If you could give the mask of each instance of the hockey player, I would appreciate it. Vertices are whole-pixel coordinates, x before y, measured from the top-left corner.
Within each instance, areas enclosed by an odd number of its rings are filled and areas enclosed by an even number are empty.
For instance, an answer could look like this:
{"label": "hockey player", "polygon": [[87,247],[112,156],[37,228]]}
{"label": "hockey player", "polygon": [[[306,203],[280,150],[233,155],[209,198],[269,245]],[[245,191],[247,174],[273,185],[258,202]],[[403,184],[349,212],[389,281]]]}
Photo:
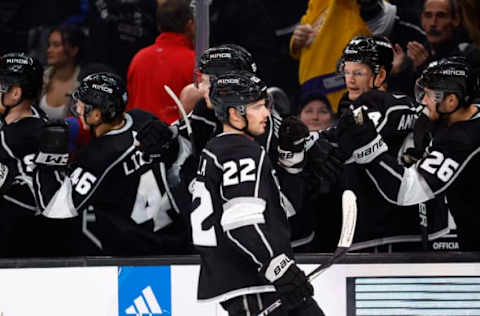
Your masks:
{"label": "hockey player", "polygon": [[[389,147],[389,153],[400,158],[408,135],[412,133],[418,110],[414,101],[404,95],[379,91],[378,89],[388,77],[392,65],[393,53],[390,43],[385,39],[378,37],[359,36],[352,39],[345,49],[339,63],[339,71],[345,74],[349,96],[353,97],[356,101],[349,101],[351,106],[359,111],[363,109],[371,119]],[[419,210],[417,206],[408,208],[395,206],[386,201],[374,187],[363,185],[368,175],[363,171],[356,168],[349,168],[349,185],[352,186],[358,197],[358,213],[357,226],[354,239],[353,249],[364,249],[392,243],[415,241],[420,241],[419,216]],[[351,163],[348,156],[336,150],[332,150],[325,141],[332,143],[337,142],[337,131],[335,127],[320,134],[321,146],[327,145],[328,155],[338,155],[347,163]],[[308,168],[319,169],[323,166],[316,164]],[[439,208],[443,205],[437,201],[432,207]],[[299,139],[305,136],[299,135],[290,139]],[[440,226],[434,230],[439,231],[444,227]],[[328,174],[322,171],[320,177]],[[442,212],[446,213],[445,206]]]}
{"label": "hockey player", "polygon": [[[202,55],[199,62],[199,78],[198,82],[199,90],[203,91],[202,96],[189,116],[193,131],[191,136],[196,152],[182,164],[180,174],[183,178],[183,182],[180,187],[175,189],[175,194],[180,201],[187,194],[185,186],[191,182],[195,175],[195,171],[198,164],[198,154],[203,148],[208,140],[223,131],[223,127],[221,121],[217,119],[208,95],[211,79],[229,71],[248,71],[253,72],[257,69],[250,53],[240,46],[231,44],[227,44],[208,49]],[[277,146],[278,142],[278,130],[281,123],[281,117],[273,108],[267,119],[266,133],[255,136],[255,140],[264,147],[275,167],[278,156]],[[290,206],[291,212],[290,222],[292,231],[292,243],[295,247],[310,243],[313,238],[313,232],[311,228],[311,217],[305,212],[297,212]],[[289,205],[302,203],[296,198],[303,194],[304,187],[294,179],[296,175],[291,175],[283,170],[278,170],[280,183],[284,189],[286,197],[285,202]],[[180,133],[184,138],[188,138],[185,122],[178,122]],[[152,122],[151,134],[155,134],[155,122]],[[186,206],[182,208],[188,213],[190,208]]]}
{"label": "hockey player", "polygon": [[344,75],[347,91],[341,99],[337,112],[341,115],[345,109],[363,93],[375,89],[385,90],[388,77],[392,68],[393,58],[393,50],[390,42],[385,38],[378,36],[356,36],[347,44],[339,61],[338,68],[338,72]]}
{"label": "hockey player", "polygon": [[352,152],[354,161],[364,168],[368,176],[385,199],[391,203],[402,205],[411,205],[429,200],[445,192],[449,207],[456,223],[462,250],[479,250],[480,241],[477,232],[480,216],[477,207],[475,184],[479,173],[479,155],[480,141],[478,137],[480,126],[479,105],[469,103],[472,93],[472,85],[469,66],[463,60],[453,57],[430,63],[417,81],[416,97],[428,107],[430,120],[434,121],[433,138],[426,151],[426,155],[417,163],[408,168],[403,167],[389,151],[389,144],[384,140],[384,136],[375,129],[369,117],[361,127],[354,126],[351,115],[344,118],[339,126],[340,132],[340,142],[345,151]]}
{"label": "hockey player", "polygon": [[0,57],[0,135],[2,140],[0,147],[0,233],[1,237],[0,250],[0,256],[24,256],[39,255],[37,242],[39,236],[35,217],[38,212],[33,192],[32,179],[32,169],[33,161],[38,150],[40,131],[45,122],[44,118],[35,106],[42,87],[43,77],[43,70],[41,64],[35,59],[23,53],[10,53]]}
{"label": "hockey player", "polygon": [[[143,154],[139,149],[135,136],[138,129],[148,121],[153,119],[153,115],[139,110],[124,113],[127,97],[125,87],[118,77],[109,73],[97,73],[85,77],[73,95],[79,114],[84,116],[84,121],[89,125],[92,136],[90,142],[78,151],[63,182],[59,182],[62,172],[56,168],[50,168],[39,160],[36,172],[40,190],[39,201],[44,215],[50,217],[62,217],[83,216],[84,225],[83,233],[107,255],[133,255],[182,253],[189,252],[185,227],[177,218],[178,209],[171,197],[170,189],[167,182],[167,171],[175,158],[175,150],[169,151],[170,146],[176,146],[171,130],[164,123],[164,138],[157,141],[162,143],[166,153],[158,158]],[[58,124],[45,130],[51,139],[64,140],[54,145],[45,142],[41,146],[41,151],[45,157],[65,157],[68,150],[64,124]],[[63,158],[57,167],[66,167],[67,160]],[[172,159],[168,153],[174,153]]]}
{"label": "hockey player", "polygon": [[[190,117],[193,133],[194,148],[199,152],[202,150],[208,140],[217,134],[222,133],[222,124],[215,117],[212,105],[208,96],[210,85],[210,79],[230,71],[247,71],[255,73],[257,68],[252,56],[247,50],[240,46],[232,44],[225,44],[217,47],[213,47],[206,50],[200,57],[196,79],[198,89],[192,86],[185,88],[181,95],[191,95],[183,98],[196,103]],[[265,147],[271,158],[276,160],[276,139],[278,136],[278,128],[281,122],[281,116],[273,110],[267,121],[267,133],[256,137],[257,141]],[[185,128],[184,123],[180,127],[181,133]]]}
{"label": "hockey player", "polygon": [[215,77],[209,96],[215,108],[215,115],[223,124],[223,132],[209,141],[201,154],[193,192],[193,210],[191,219],[194,243],[201,255],[201,266],[198,290],[198,300],[217,300],[230,315],[255,315],[280,297],[284,305],[271,315],[324,315],[312,297],[313,289],[306,277],[293,260],[286,212],[281,203],[281,194],[272,165],[264,149],[253,140],[255,136],[265,133],[269,113],[266,86],[259,78],[249,72],[236,72]]}

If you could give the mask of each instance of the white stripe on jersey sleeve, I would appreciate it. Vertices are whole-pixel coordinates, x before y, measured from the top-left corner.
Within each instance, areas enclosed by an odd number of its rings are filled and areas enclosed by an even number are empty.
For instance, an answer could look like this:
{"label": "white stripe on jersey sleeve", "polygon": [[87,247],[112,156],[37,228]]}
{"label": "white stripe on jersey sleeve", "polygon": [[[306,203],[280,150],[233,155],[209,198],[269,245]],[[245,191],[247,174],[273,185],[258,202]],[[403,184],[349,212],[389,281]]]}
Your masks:
{"label": "white stripe on jersey sleeve", "polygon": [[244,246],[235,238],[233,237],[229,231],[226,232],[226,233],[229,239],[233,242],[248,255],[252,258],[252,259],[260,268],[263,266],[261,262],[257,259],[253,253],[251,252]]}
{"label": "white stripe on jersey sleeve", "polygon": [[265,157],[265,151],[262,147],[261,156],[259,162],[258,168],[257,170],[257,174],[255,188],[254,196],[257,197],[258,197],[261,178],[262,168],[263,168],[263,164]]}
{"label": "white stripe on jersey sleeve", "polygon": [[432,191],[423,177],[419,173],[415,164],[410,167],[405,169],[401,183],[399,191],[397,200],[400,205],[414,205],[423,202],[427,201],[435,197],[434,193]]}
{"label": "white stripe on jersey sleeve", "polygon": [[[430,200],[430,199],[434,198],[434,194],[422,176],[418,172],[415,165],[413,165],[409,168],[404,168],[403,176],[396,172],[385,163],[380,163],[380,165],[395,178],[400,182],[398,183],[399,189],[394,201],[392,196],[389,197],[382,188],[377,178],[367,169],[366,170],[367,175],[369,176],[382,196],[389,202],[398,205],[404,206],[413,205]],[[388,179],[393,181],[393,178]]]}
{"label": "white stripe on jersey sleeve", "polygon": [[248,197],[239,197],[237,198],[233,198],[223,205],[223,214],[221,220],[221,225],[224,231],[233,230],[240,227],[257,224],[262,224],[266,222],[263,214],[266,208],[266,201],[260,198]]}
{"label": "white stripe on jersey sleeve", "polygon": [[414,113],[413,109],[411,106],[407,105],[396,105],[387,109],[387,110],[383,119],[380,124],[376,127],[377,132],[380,133],[387,123],[390,114],[395,111],[412,110],[412,114]]}
{"label": "white stripe on jersey sleeve", "polygon": [[73,204],[72,197],[72,187],[71,182],[69,177],[66,177],[58,191],[55,194],[45,209],[42,214],[49,218],[71,218],[77,216],[78,214]]}
{"label": "white stripe on jersey sleeve", "polygon": [[213,131],[215,132],[217,124],[216,123],[216,122],[211,121],[203,117],[193,114],[190,116],[191,120],[196,120],[204,122],[204,123],[213,127]]}

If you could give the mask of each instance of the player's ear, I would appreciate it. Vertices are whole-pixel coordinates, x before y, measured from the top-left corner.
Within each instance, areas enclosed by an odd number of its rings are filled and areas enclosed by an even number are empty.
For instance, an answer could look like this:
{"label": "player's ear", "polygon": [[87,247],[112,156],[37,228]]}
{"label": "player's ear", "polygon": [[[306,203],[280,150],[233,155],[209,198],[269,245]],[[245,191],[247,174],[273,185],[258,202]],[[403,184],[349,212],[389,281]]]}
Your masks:
{"label": "player's ear", "polygon": [[445,97],[445,101],[447,102],[448,107],[454,109],[458,106],[459,100],[456,94],[452,93],[450,93]]}
{"label": "player's ear", "polygon": [[22,91],[21,87],[17,85],[13,85],[10,89],[10,94],[14,99],[16,101],[20,100],[20,99],[22,96]]}
{"label": "player's ear", "polygon": [[244,122],[243,118],[239,113],[237,109],[233,107],[230,107],[228,110],[229,116],[229,120],[231,124],[234,124],[234,126],[241,127]]}
{"label": "player's ear", "polygon": [[384,82],[385,82],[386,78],[386,74],[387,74],[385,69],[383,68],[385,67],[381,67],[381,68],[378,74],[375,76],[374,87],[381,87]]}
{"label": "player's ear", "polygon": [[102,114],[99,108],[93,108],[88,115],[93,122],[101,122],[102,120]]}

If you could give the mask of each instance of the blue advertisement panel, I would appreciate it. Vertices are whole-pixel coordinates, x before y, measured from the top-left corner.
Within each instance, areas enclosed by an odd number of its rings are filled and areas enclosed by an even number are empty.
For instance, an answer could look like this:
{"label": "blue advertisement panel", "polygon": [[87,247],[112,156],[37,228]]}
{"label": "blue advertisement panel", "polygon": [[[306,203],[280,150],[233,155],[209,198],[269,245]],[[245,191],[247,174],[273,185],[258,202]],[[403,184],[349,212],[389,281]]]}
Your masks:
{"label": "blue advertisement panel", "polygon": [[118,267],[118,301],[119,307],[118,312],[119,316],[142,315],[161,315],[166,316],[171,315],[171,270],[170,266],[149,266],[141,267]]}

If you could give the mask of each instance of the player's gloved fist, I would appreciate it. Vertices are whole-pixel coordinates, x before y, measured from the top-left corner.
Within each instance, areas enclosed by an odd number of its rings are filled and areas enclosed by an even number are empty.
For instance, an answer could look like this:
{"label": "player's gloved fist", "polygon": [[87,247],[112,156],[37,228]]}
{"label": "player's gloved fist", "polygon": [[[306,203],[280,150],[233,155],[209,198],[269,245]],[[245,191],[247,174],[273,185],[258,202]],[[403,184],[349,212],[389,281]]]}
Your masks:
{"label": "player's gloved fist", "polygon": [[67,123],[63,120],[49,120],[42,129],[40,137],[39,151],[35,157],[35,163],[39,166],[50,166],[55,167],[62,166],[66,166],[68,163],[69,154],[68,150],[69,140],[69,128]]}
{"label": "player's gloved fist", "polygon": [[313,176],[320,193],[325,193],[329,192],[332,186],[337,182],[338,178],[342,171],[343,165],[342,153],[338,150],[337,146],[331,143],[324,137],[320,136],[310,149],[307,152],[307,163],[306,168]]}
{"label": "player's gloved fist", "polygon": [[314,291],[304,272],[298,268],[293,259],[289,258],[285,254],[281,254],[271,260],[268,266],[263,270],[265,278],[273,284],[282,302],[287,309],[291,309],[293,308],[302,302],[307,298],[313,296]]}
{"label": "player's gloved fist", "polygon": [[279,163],[288,173],[298,173],[302,171],[305,164],[305,143],[309,135],[309,130],[305,124],[295,116],[291,116],[282,121],[279,131],[279,144],[278,148],[279,156]]}
{"label": "player's gloved fist", "polygon": [[352,111],[351,109],[345,112],[341,118],[337,126],[337,135],[341,149],[347,154],[351,154],[351,158],[345,162],[347,163],[355,162],[358,164],[367,164],[371,162],[382,153],[388,151],[388,146],[377,132],[375,127],[364,109],[360,108]]}
{"label": "player's gloved fist", "polygon": [[407,167],[409,167],[414,164],[418,161],[423,158],[423,151],[421,151],[415,148],[407,148],[405,152],[405,153],[402,154],[401,159],[403,164]]}
{"label": "player's gloved fist", "polygon": [[145,154],[147,159],[150,158],[156,158],[160,157],[166,153],[170,147],[173,141],[178,135],[178,128],[175,126],[170,126],[164,122],[160,120],[150,120],[141,127],[137,134],[136,138],[139,143],[139,149]]}
{"label": "player's gloved fist", "polygon": [[402,156],[402,161],[404,165],[408,167],[414,164],[419,160],[421,160],[424,156],[425,150],[432,138],[431,130],[433,126],[433,122],[430,120],[427,108],[424,108],[424,111],[420,112],[418,117],[415,122],[413,134],[414,142],[414,148],[408,148]]}

